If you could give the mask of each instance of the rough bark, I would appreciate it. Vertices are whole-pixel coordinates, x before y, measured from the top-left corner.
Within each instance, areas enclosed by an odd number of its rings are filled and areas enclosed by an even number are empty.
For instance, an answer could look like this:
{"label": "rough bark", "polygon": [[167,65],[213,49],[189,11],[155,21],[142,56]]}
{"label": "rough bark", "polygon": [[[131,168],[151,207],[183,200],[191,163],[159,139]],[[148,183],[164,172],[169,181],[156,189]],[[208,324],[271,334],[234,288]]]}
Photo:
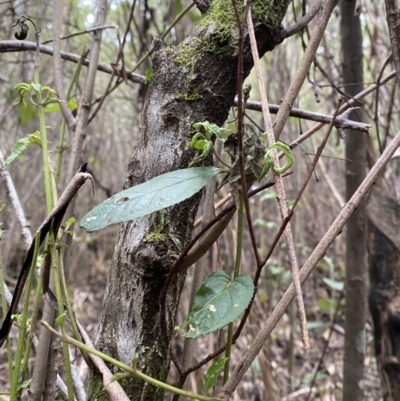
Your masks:
{"label": "rough bark", "polygon": [[[345,335],[343,381],[343,401],[361,401],[363,397],[362,378],[363,380],[365,349],[365,328],[368,284],[367,275],[365,202],[363,202],[347,223],[346,240],[346,265],[345,294],[346,307],[345,318]],[[341,43],[343,55],[343,82],[345,86],[347,95],[352,96],[363,90],[363,71],[362,34],[359,16],[354,15],[356,0],[341,0],[340,4],[341,12]],[[366,171],[366,134],[352,130],[346,130],[346,200],[350,199],[365,177]],[[362,109],[358,109],[350,118],[357,120],[362,120]]]}
{"label": "rough bark", "polygon": [[[176,48],[165,47],[161,41],[156,41],[153,62],[154,75],[150,84],[142,116],[140,128],[140,142],[129,163],[125,187],[136,185],[166,172],[186,167],[194,155],[186,143],[190,140],[193,122],[207,121],[222,125],[234,100],[237,77],[237,38],[236,19],[230,0],[213,1],[199,25],[187,39]],[[166,380],[169,367],[168,347],[165,340],[173,335],[175,314],[186,274],[177,275],[170,286],[167,297],[167,333],[163,333],[160,323],[159,296],[165,282],[166,275],[191,237],[193,222],[201,196],[197,195],[180,205],[124,225],[120,229],[106,290],[101,318],[95,343],[98,349],[129,364],[136,352],[139,356],[139,367],[147,374],[160,380]],[[260,54],[273,49],[277,30],[286,10],[288,0],[283,0],[269,4],[262,0],[251,2]],[[135,379],[128,379],[121,382],[131,400],[162,400],[162,392]],[[101,399],[103,393],[99,379],[94,376],[91,381],[91,399]],[[252,59],[249,44],[246,39],[244,51],[244,74],[248,74],[252,66]],[[244,3],[237,1],[237,6],[241,9]]]}
{"label": "rough bark", "polygon": [[[369,235],[368,241],[369,255],[369,263],[371,287],[369,297],[369,304],[374,326],[374,335],[375,351],[383,395],[385,401],[400,400],[400,273],[400,235],[398,229],[393,231],[393,227],[399,227],[400,215],[400,206],[398,202],[376,187],[371,195],[368,205]],[[378,221],[376,215],[380,217]]]}

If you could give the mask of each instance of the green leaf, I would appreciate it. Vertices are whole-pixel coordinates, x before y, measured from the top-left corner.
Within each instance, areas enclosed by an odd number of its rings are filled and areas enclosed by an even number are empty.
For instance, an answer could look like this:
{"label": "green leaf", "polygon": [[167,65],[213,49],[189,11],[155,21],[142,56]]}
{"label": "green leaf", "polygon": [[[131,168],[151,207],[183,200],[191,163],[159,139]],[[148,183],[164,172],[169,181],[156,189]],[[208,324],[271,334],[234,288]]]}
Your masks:
{"label": "green leaf", "polygon": [[39,92],[41,88],[41,85],[40,84],[36,84],[32,82],[31,85],[33,89],[37,92]]}
{"label": "green leaf", "polygon": [[344,283],[340,281],[336,281],[328,278],[323,278],[324,283],[326,284],[333,289],[337,291],[343,291],[344,287]]}
{"label": "green leaf", "polygon": [[276,143],[268,147],[268,149],[276,148],[277,149],[283,152],[287,160],[285,165],[279,168],[276,168],[272,167],[274,172],[277,174],[281,174],[287,171],[292,165],[294,161],[294,158],[291,150],[289,146],[281,142],[276,142]]}
{"label": "green leaf", "polygon": [[282,273],[285,270],[284,267],[278,265],[274,265],[274,264],[269,266],[269,269],[272,275],[275,276]]}
{"label": "green leaf", "polygon": [[[61,109],[58,101],[54,101],[46,105],[45,109],[44,107],[44,112],[47,113],[55,112],[60,110]],[[70,99],[68,102],[68,108],[72,111],[76,109],[78,107],[76,99]]]}
{"label": "green leaf", "polygon": [[37,108],[32,103],[28,102],[21,101],[18,105],[19,105],[19,117],[22,125],[25,126],[32,120],[33,120],[37,118]]}
{"label": "green leaf", "polygon": [[214,123],[210,123],[207,121],[203,122],[194,123],[192,127],[198,130],[203,130],[208,138],[211,139],[212,135],[215,135],[217,139],[224,142],[227,136],[230,131],[226,129],[220,127]]}
{"label": "green leaf", "polygon": [[253,282],[249,276],[245,275],[240,275],[232,281],[227,273],[218,269],[206,278],[195,295],[193,307],[187,319],[182,326],[184,328],[188,327],[190,329],[184,334],[184,337],[194,339],[215,331],[234,321],[247,307],[254,293],[254,287]]}
{"label": "green leaf", "polygon": [[205,390],[207,391],[214,385],[218,378],[219,373],[221,372],[224,367],[225,364],[229,358],[225,357],[215,361],[214,362],[207,371],[206,375],[205,376],[205,383],[204,381]]}
{"label": "green leaf", "polygon": [[214,167],[196,167],[194,168],[182,169],[158,176],[144,183],[120,192],[98,205],[83,217],[79,226],[90,232],[96,231],[112,224],[116,224],[129,221],[177,204],[189,198],[203,188],[210,179],[222,170]]}
{"label": "green leaf", "polygon": [[332,299],[322,298],[317,300],[317,304],[321,311],[325,313],[329,313],[336,309],[338,301],[336,300],[338,299]]}
{"label": "green leaf", "polygon": [[25,389],[29,387],[33,379],[31,378],[32,379],[28,379],[23,382],[18,388],[20,390]]}
{"label": "green leaf", "polygon": [[74,224],[75,220],[75,217],[71,217],[66,221],[65,226],[65,231],[68,231],[70,227]]}
{"label": "green leaf", "polygon": [[7,157],[4,164],[4,168],[7,169],[10,164],[28,148],[31,144],[36,143],[40,145],[41,145],[40,134],[37,130],[36,132],[18,140],[14,146],[12,153]]}
{"label": "green leaf", "polygon": [[55,321],[59,326],[63,327],[65,323],[65,319],[66,319],[65,313],[62,313],[64,314],[58,316],[55,320]]}
{"label": "green leaf", "polygon": [[151,67],[147,69],[145,73],[145,79],[147,84],[149,84],[152,78],[153,74],[153,68]]}

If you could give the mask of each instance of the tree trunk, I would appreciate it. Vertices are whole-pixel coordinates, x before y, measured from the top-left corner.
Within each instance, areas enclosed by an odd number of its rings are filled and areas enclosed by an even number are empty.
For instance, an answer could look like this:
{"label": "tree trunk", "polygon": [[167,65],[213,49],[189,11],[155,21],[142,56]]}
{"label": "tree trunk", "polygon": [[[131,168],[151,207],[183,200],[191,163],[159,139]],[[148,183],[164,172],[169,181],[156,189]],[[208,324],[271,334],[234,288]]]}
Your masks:
{"label": "tree trunk", "polygon": [[375,188],[372,193],[368,205],[369,231],[368,247],[369,251],[369,263],[371,287],[369,298],[369,304],[374,326],[374,333],[375,351],[383,395],[385,401],[394,401],[400,399],[400,275],[400,235],[398,230],[400,218],[400,207],[398,202],[389,196],[380,188]]}
{"label": "tree trunk", "polygon": [[[346,240],[346,266],[345,295],[346,306],[345,319],[345,337],[343,383],[343,401],[357,401],[363,399],[362,378],[363,380],[365,349],[365,326],[368,283],[367,276],[365,202],[363,202],[347,223]],[[363,68],[362,35],[359,16],[354,15],[356,0],[341,0],[340,4],[341,12],[341,34],[343,58],[343,81],[347,95],[351,96],[363,90]],[[346,130],[346,200],[350,199],[361,183],[366,173],[366,138],[365,133],[350,130]],[[362,109],[358,109],[349,117],[355,120],[362,120]]]}
{"label": "tree trunk", "polygon": [[[133,155],[128,167],[125,188],[137,185],[163,173],[187,167],[195,153],[186,144],[190,140],[193,123],[207,120],[221,126],[226,119],[236,93],[237,71],[237,24],[231,0],[213,1],[198,26],[188,38],[176,48],[165,47],[161,41],[156,41],[153,62],[154,71],[143,110],[140,128],[140,142]],[[95,342],[98,349],[130,365],[135,354],[139,355],[138,366],[144,373],[165,382],[169,368],[168,344],[164,340],[173,336],[175,315],[186,274],[176,275],[168,290],[167,301],[167,333],[163,332],[160,324],[159,297],[169,271],[178,256],[190,240],[200,195],[195,196],[179,205],[121,226],[118,237],[106,290],[100,322]],[[263,54],[275,46],[275,34],[286,11],[288,0],[282,0],[269,4],[262,0],[252,1],[252,11],[260,53]],[[130,400],[162,400],[164,395],[157,388],[145,385],[143,381],[131,378],[121,382]],[[93,376],[91,381],[90,392],[91,401],[104,394],[98,377]],[[249,43],[245,39],[244,54],[244,74],[248,74],[252,66],[252,60]],[[240,11],[243,7],[243,1],[235,1]],[[155,232],[162,235],[151,236]]]}

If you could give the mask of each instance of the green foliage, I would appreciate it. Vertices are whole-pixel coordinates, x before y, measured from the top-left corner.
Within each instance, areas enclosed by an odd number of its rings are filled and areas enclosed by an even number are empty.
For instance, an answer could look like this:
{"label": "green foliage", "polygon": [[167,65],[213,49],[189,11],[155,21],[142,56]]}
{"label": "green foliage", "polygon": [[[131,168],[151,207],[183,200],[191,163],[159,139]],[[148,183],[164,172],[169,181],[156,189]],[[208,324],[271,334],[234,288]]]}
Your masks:
{"label": "green foliage", "polygon": [[338,300],[336,299],[321,298],[317,300],[317,304],[320,309],[323,313],[330,313],[336,309],[338,304]]}
{"label": "green foliage", "polygon": [[[19,113],[21,124],[25,126],[30,121],[38,117],[36,104],[33,97],[37,92],[41,91],[43,98],[42,105],[52,105],[45,108],[45,112],[60,110],[59,104],[53,104],[58,102],[57,95],[53,89],[47,86],[42,86],[39,84],[31,83],[30,84],[24,83],[20,83],[15,86],[18,94],[18,98],[15,102],[15,105],[19,105]],[[69,106],[72,110],[77,107],[76,100],[71,100]]]}
{"label": "green foliage", "polygon": [[31,121],[36,119],[37,117],[37,108],[30,102],[25,105],[23,103],[19,103],[19,117],[22,125],[25,126]]}
{"label": "green foliage", "polygon": [[[55,103],[47,106],[44,108],[44,112],[47,113],[53,112],[60,111],[60,107],[59,103]],[[78,106],[76,99],[70,99],[68,102],[68,108],[72,111],[76,110]]]}
{"label": "green foliage", "polygon": [[[282,174],[288,170],[292,165],[294,161],[294,157],[289,146],[281,142],[276,142],[276,143],[267,147],[265,151],[264,160],[264,166],[262,171],[258,179],[258,182],[262,180],[271,168],[276,174]],[[272,153],[272,149],[277,149],[283,152],[287,160],[285,165],[279,168],[274,168],[274,158]]]}
{"label": "green foliage", "polygon": [[97,231],[109,225],[129,221],[177,204],[189,198],[203,188],[209,180],[221,171],[219,168],[211,167],[198,167],[179,170],[164,174],[156,177],[144,183],[120,192],[98,205],[83,217],[81,221],[80,226],[89,232]]}
{"label": "green foliage", "polygon": [[192,138],[190,142],[188,142],[188,146],[193,149],[202,151],[202,154],[194,159],[188,166],[191,167],[207,158],[214,149],[212,138],[214,135],[219,140],[223,142],[226,140],[226,137],[229,132],[229,130],[220,127],[213,123],[209,123],[208,121],[195,123],[194,122],[193,126],[197,131]]}
{"label": "green foliage", "polygon": [[39,91],[42,93],[43,99],[42,105],[46,105],[51,103],[58,102],[57,95],[53,89],[48,86],[42,86],[39,84],[31,83],[30,84],[24,83],[17,84],[15,87],[18,93],[18,98],[14,104],[18,104],[22,103],[26,107],[27,100],[34,104],[37,104],[33,101],[32,96]]}
{"label": "green foliage", "polygon": [[[187,338],[195,339],[217,330],[234,321],[247,307],[252,298],[254,291],[254,286],[250,277],[246,275],[240,275],[232,281],[228,273],[218,270],[208,276],[203,282],[195,296],[192,310],[187,319],[180,328],[182,335]],[[189,331],[184,332],[185,328]]]}
{"label": "green foliage", "polygon": [[37,145],[41,146],[41,141],[40,134],[39,130],[34,133],[30,134],[26,137],[19,139],[14,146],[13,150],[10,155],[6,158],[4,166],[6,170],[10,164],[27,149],[30,145],[35,144],[39,144]]}
{"label": "green foliage", "polygon": [[152,67],[151,67],[146,70],[145,75],[146,83],[149,84],[153,75],[154,72]]}
{"label": "green foliage", "polygon": [[205,374],[204,386],[207,393],[209,389],[214,385],[218,378],[219,373],[221,372],[225,365],[225,364],[229,358],[225,357],[215,361],[214,362],[207,371],[206,376]]}

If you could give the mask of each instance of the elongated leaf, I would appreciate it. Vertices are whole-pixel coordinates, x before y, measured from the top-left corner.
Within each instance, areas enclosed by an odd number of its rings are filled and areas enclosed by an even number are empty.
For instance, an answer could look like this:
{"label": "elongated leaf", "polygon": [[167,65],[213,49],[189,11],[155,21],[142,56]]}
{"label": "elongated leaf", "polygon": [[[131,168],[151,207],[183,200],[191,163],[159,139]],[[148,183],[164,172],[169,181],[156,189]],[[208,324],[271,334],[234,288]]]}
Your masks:
{"label": "elongated leaf", "polygon": [[189,328],[184,337],[195,339],[217,330],[234,321],[247,307],[253,295],[254,289],[253,282],[249,276],[243,275],[239,275],[235,280],[231,281],[230,276],[224,271],[219,270],[214,272],[206,278],[195,296],[194,301],[193,308],[183,326]]}
{"label": "elongated leaf", "polygon": [[36,132],[18,140],[15,144],[12,152],[6,159],[4,164],[4,168],[7,169],[10,164],[28,148],[31,144],[35,143],[41,145],[40,133],[37,130]]}
{"label": "elongated leaf", "polygon": [[214,362],[207,371],[204,382],[205,390],[207,391],[214,385],[218,378],[218,376],[225,364],[229,358],[225,357]]}
{"label": "elongated leaf", "polygon": [[97,231],[109,225],[129,221],[177,204],[187,199],[199,191],[214,176],[220,172],[220,169],[213,167],[198,167],[179,170],[164,174],[156,177],[144,183],[120,192],[98,205],[83,217],[81,221],[80,226],[89,232]]}

